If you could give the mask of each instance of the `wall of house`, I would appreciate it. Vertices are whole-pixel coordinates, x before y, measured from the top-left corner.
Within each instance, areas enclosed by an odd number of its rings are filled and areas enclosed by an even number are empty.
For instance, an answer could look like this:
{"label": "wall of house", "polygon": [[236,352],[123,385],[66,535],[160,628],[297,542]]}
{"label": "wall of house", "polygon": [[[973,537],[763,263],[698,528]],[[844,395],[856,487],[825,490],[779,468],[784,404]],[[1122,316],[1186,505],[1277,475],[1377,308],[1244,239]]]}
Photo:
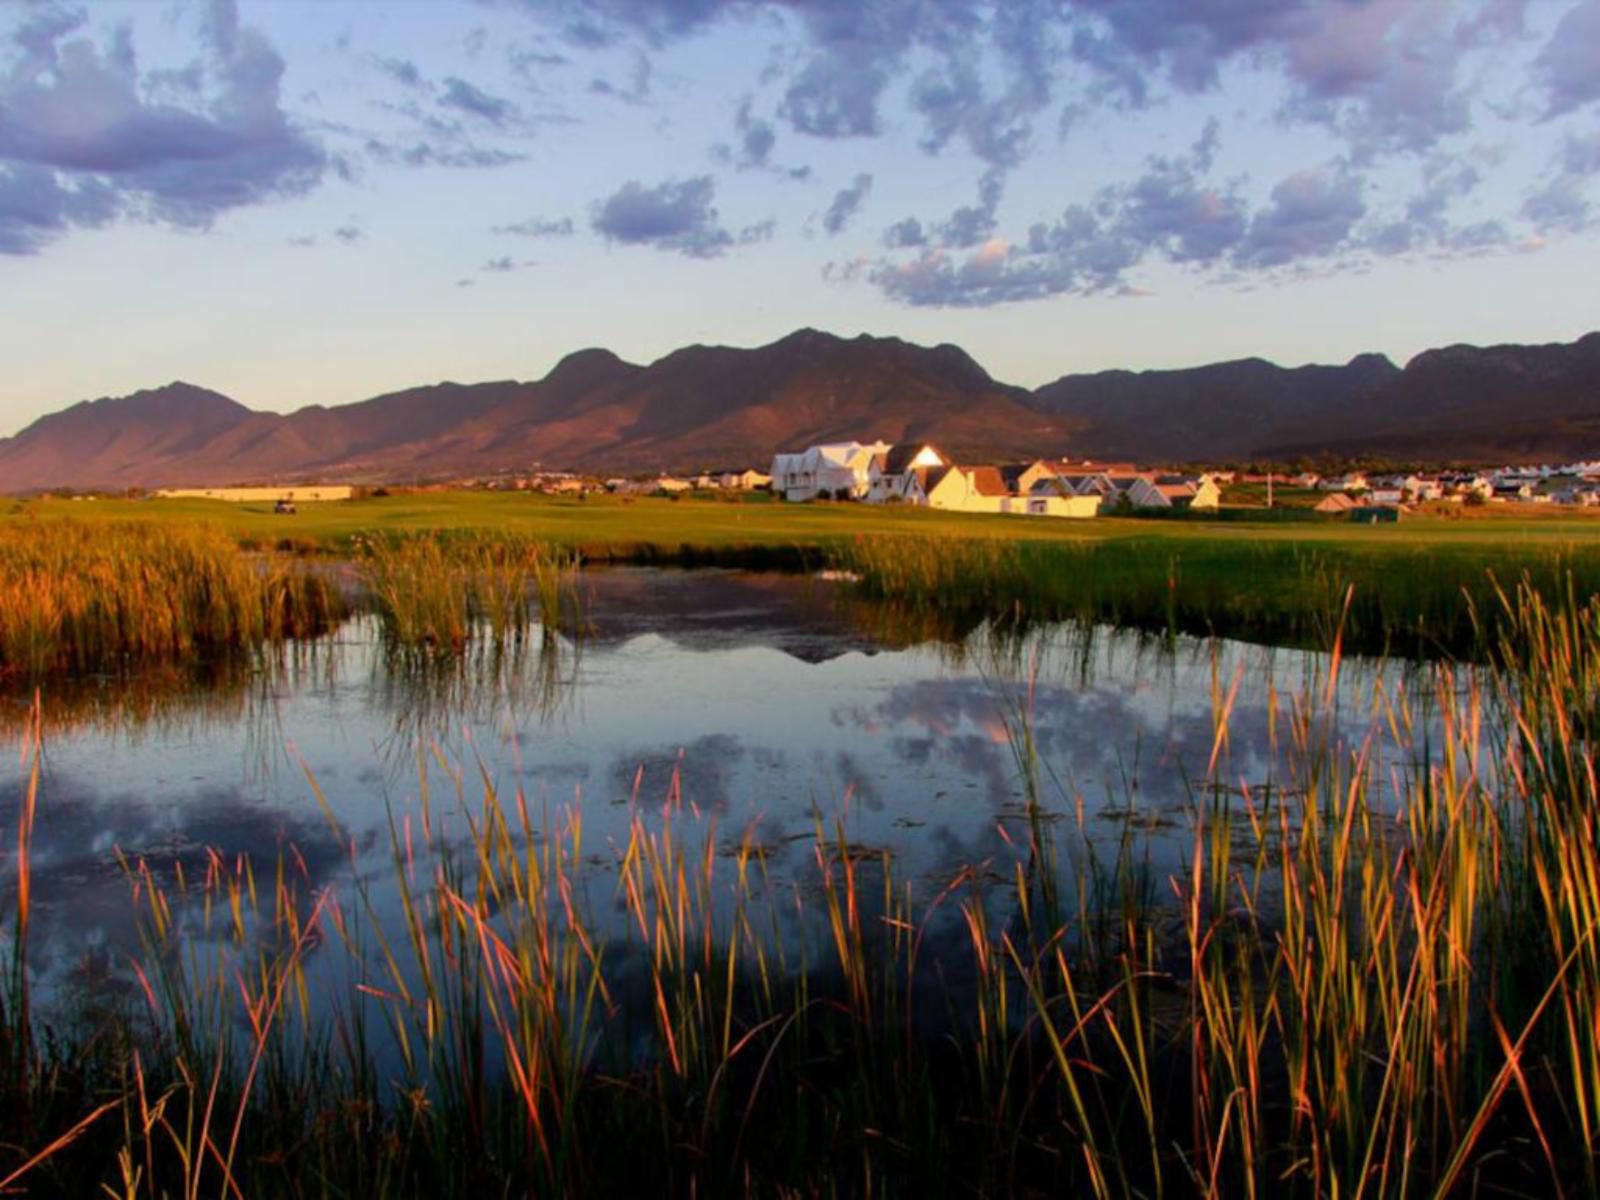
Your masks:
{"label": "wall of house", "polygon": [[200,498],[236,502],[259,502],[272,503],[284,498],[295,503],[346,500],[353,497],[355,488],[345,485],[322,486],[248,487],[197,489],[161,489],[155,495],[161,498]]}

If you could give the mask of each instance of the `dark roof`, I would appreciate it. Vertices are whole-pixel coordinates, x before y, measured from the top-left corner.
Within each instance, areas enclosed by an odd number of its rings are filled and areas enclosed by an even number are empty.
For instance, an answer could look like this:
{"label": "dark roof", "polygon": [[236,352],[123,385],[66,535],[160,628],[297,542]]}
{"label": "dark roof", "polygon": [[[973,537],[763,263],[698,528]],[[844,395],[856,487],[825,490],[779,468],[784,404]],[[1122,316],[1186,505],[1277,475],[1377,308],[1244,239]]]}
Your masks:
{"label": "dark roof", "polygon": [[901,474],[909,469],[914,459],[925,449],[931,449],[940,459],[943,464],[948,465],[950,460],[941,451],[927,443],[904,443],[895,445],[881,458],[880,469],[886,474]]}
{"label": "dark roof", "polygon": [[932,491],[954,468],[948,465],[939,467],[925,468],[918,468],[909,472],[917,481],[925,495]]}

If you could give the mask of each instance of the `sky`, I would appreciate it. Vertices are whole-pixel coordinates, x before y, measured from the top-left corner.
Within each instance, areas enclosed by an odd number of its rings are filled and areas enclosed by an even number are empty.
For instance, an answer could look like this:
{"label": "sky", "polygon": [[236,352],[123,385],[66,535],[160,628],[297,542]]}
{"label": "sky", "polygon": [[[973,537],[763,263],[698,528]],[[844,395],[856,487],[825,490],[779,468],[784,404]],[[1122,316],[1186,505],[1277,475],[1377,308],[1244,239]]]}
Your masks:
{"label": "sky", "polygon": [[1452,342],[1567,341],[1600,326],[1600,0],[288,0],[0,1],[0,435],[75,401],[186,379],[264,410],[346,402],[426,382],[540,378],[568,352],[597,345],[644,363],[691,343],[758,346],[803,326],[961,345],[1000,380],[1034,387],[1069,372],[1174,367],[1257,354],[1291,366],[1381,351],[1398,360]]}

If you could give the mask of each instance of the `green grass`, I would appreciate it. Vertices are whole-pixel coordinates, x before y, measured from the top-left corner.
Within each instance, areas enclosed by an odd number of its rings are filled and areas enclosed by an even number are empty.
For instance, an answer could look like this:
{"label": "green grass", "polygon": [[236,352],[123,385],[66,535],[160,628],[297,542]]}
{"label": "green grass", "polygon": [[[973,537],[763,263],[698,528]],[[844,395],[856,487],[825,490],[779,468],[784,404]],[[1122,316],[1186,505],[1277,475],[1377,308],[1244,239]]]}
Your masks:
{"label": "green grass", "polygon": [[303,505],[296,516],[275,516],[269,506],[197,500],[32,501],[8,520],[71,518],[83,522],[134,520],[182,524],[207,520],[252,543],[345,549],[356,536],[413,531],[464,531],[509,534],[582,549],[587,560],[639,554],[668,560],[686,547],[713,550],[752,548],[821,550],[866,533],[1056,541],[1154,539],[1161,542],[1234,544],[1271,540],[1314,546],[1358,546],[1377,554],[1421,545],[1466,554],[1488,546],[1600,544],[1600,516],[1466,520],[1447,517],[1419,517],[1391,527],[1359,527],[1343,522],[1106,518],[1084,521],[948,513],[910,507],[845,504],[803,504],[595,497],[581,500],[495,492],[438,492]]}

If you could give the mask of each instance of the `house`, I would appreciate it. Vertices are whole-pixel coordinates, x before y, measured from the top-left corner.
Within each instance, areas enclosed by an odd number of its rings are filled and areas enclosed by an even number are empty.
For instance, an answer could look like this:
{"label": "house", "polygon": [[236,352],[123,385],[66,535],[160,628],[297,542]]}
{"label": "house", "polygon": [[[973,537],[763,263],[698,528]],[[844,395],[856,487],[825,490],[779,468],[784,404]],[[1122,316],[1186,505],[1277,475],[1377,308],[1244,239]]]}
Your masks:
{"label": "house", "polygon": [[195,488],[162,489],[155,493],[156,498],[201,498],[243,503],[275,503],[281,499],[292,503],[334,501],[353,499],[355,487],[343,485],[308,485],[284,487],[228,487],[203,489]]}
{"label": "house", "polygon": [[1214,479],[1208,475],[1192,476],[1165,475],[1156,477],[1155,484],[1170,506],[1198,510],[1215,510],[1220,507],[1221,491]]}
{"label": "house", "polygon": [[1012,497],[997,467],[987,466],[968,468],[949,465],[912,469],[908,474],[903,499],[907,503],[955,511],[998,513],[1007,511]]}
{"label": "house", "polygon": [[1367,490],[1369,486],[1367,476],[1360,472],[1350,472],[1342,475],[1324,478],[1318,485],[1321,490],[1334,491],[1362,491]]}
{"label": "house", "polygon": [[772,481],[771,476],[751,468],[740,471],[731,471],[722,473],[719,478],[720,487],[729,490],[750,491],[769,486]]}
{"label": "house", "polygon": [[866,445],[854,441],[813,446],[799,453],[781,453],[774,457],[770,474],[774,493],[782,495],[786,500],[799,502],[818,498],[861,499],[868,490],[868,472],[874,456],[889,452],[889,444],[881,441]]}
{"label": "house", "polygon": [[906,501],[907,489],[914,471],[951,466],[951,460],[931,444],[906,443],[894,446],[883,452],[873,456],[868,469],[868,488],[864,498],[869,502],[882,503]]}
{"label": "house", "polygon": [[1369,504],[1380,506],[1397,506],[1406,501],[1408,495],[1400,488],[1383,487],[1373,489],[1368,492],[1366,497]]}
{"label": "house", "polygon": [[1325,497],[1314,506],[1314,511],[1322,514],[1345,515],[1358,506],[1357,502],[1349,495],[1343,492],[1335,492]]}
{"label": "house", "polygon": [[694,487],[693,482],[688,479],[666,476],[662,476],[654,481],[650,488],[655,494],[673,495],[689,491]]}
{"label": "house", "polygon": [[1095,517],[1099,514],[1101,499],[1097,494],[1077,495],[1059,478],[1052,476],[1037,480],[1025,495],[1017,498],[1010,511],[1034,515],[1081,519]]}

